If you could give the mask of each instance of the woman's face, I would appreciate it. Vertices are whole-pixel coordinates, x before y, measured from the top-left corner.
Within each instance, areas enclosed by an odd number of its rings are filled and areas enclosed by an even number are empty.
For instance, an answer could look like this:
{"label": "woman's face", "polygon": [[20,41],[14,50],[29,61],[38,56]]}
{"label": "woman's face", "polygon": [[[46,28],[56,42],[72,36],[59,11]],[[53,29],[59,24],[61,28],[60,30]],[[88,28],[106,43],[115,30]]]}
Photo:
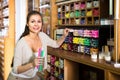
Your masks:
{"label": "woman's face", "polygon": [[39,33],[41,29],[42,25],[42,20],[40,15],[36,14],[37,15],[32,15],[29,19],[27,26],[28,26],[31,34],[31,32],[34,33]]}

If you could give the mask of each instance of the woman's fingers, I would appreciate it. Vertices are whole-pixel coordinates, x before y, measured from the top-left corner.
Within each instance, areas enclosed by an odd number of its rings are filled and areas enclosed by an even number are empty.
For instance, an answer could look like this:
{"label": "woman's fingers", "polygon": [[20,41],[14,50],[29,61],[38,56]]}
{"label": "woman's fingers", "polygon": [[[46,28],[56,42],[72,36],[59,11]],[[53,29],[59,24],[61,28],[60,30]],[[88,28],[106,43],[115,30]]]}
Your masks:
{"label": "woman's fingers", "polygon": [[39,67],[37,66],[42,65],[44,64],[44,58],[42,57],[38,57],[36,58],[35,58],[33,62],[33,66]]}
{"label": "woman's fingers", "polygon": [[44,59],[45,58],[41,57],[36,58],[38,59],[38,65],[40,65],[44,63]]}

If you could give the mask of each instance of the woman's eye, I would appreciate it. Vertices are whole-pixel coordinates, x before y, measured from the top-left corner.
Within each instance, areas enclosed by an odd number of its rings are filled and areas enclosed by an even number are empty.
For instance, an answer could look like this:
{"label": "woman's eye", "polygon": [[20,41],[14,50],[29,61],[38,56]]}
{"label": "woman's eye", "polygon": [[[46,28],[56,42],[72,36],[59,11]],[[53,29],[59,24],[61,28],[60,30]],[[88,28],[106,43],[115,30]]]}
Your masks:
{"label": "woman's eye", "polygon": [[42,23],[42,21],[31,21],[31,23],[37,22],[38,23]]}
{"label": "woman's eye", "polygon": [[38,23],[41,23],[43,21],[38,21]]}
{"label": "woman's eye", "polygon": [[34,23],[36,21],[31,21],[31,23]]}

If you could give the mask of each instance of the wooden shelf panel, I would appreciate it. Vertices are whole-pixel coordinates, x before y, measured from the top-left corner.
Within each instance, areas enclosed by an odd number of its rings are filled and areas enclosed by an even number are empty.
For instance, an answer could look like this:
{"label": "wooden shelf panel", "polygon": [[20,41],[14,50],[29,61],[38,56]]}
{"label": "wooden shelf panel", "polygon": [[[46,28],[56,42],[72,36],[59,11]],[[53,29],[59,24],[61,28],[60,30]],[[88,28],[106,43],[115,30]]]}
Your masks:
{"label": "wooden shelf panel", "polygon": [[[109,16],[109,12],[108,14],[109,10],[109,1],[92,0],[85,0],[81,1],[77,0],[69,0],[67,1],[59,1],[55,2],[57,3],[58,12],[57,10],[58,16],[58,25],[73,25],[71,24],[76,25],[76,24],[79,25],[77,24],[82,25],[101,25],[101,19],[107,19]],[[102,5],[106,6],[107,7],[103,7]],[[101,13],[105,13],[104,15]]]}
{"label": "wooden shelf panel", "polygon": [[[3,74],[1,75],[0,76],[4,78],[4,80],[7,80],[7,78],[11,70],[11,67],[10,67],[14,51],[14,41],[15,43],[14,39],[15,40],[14,36],[15,38],[15,32],[14,34],[15,30],[15,27],[14,29],[15,25],[15,14],[14,16],[15,12],[15,1],[13,0],[0,0],[1,7],[0,10],[1,15],[0,16],[0,25],[1,25],[0,29],[2,34],[0,34],[0,65],[2,69],[2,72],[0,74]],[[6,34],[5,32],[4,30],[6,30]]]}
{"label": "wooden shelf panel", "polygon": [[56,0],[56,4],[58,5],[71,3],[72,2],[76,2],[80,0]]}
{"label": "wooden shelf panel", "polygon": [[96,62],[91,59],[89,55],[86,55],[74,52],[68,51],[57,49],[52,48],[48,47],[48,53],[52,55],[53,55],[66,59],[76,62],[80,63],[93,67],[98,68],[104,70],[109,70],[109,71],[120,75],[120,69],[118,68],[116,68],[112,65],[114,64],[109,64],[104,61],[105,60],[99,60],[99,58]]}

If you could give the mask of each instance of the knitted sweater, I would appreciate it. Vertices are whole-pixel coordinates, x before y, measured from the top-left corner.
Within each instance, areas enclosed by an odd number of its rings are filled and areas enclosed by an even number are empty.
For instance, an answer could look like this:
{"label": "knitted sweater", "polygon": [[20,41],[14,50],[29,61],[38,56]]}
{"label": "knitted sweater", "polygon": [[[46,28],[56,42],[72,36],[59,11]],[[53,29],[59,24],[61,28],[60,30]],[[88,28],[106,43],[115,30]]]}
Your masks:
{"label": "knitted sweater", "polygon": [[[12,71],[13,75],[15,75],[21,77],[25,77],[26,79],[26,77],[30,78],[35,76],[37,71],[35,69],[31,69],[25,72],[18,74],[17,70],[18,66],[27,64],[27,62],[28,64],[31,60],[32,62],[35,57],[35,54],[34,56],[35,52],[34,54],[32,50],[30,47],[27,43],[25,39],[24,38],[24,37],[20,39],[17,43],[15,49],[14,59],[14,63]],[[54,48],[58,48],[59,46],[56,41],[52,39],[44,33],[42,32],[40,32],[39,35],[40,38],[42,43],[42,47],[44,50],[45,54],[44,69],[48,68],[47,67],[47,46],[53,47]]]}

